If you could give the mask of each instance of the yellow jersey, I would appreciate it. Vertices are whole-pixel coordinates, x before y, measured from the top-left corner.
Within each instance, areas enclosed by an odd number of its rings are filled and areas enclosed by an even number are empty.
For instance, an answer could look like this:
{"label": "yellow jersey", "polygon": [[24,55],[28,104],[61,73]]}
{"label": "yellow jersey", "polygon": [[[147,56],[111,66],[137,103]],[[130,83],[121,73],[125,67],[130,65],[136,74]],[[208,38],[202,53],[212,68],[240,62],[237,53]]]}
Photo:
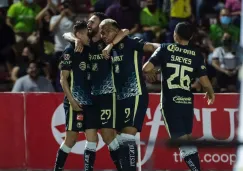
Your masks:
{"label": "yellow jersey", "polygon": [[171,9],[170,13],[171,17],[182,18],[186,18],[190,17],[192,13],[191,8],[191,0],[170,0],[171,4]]}

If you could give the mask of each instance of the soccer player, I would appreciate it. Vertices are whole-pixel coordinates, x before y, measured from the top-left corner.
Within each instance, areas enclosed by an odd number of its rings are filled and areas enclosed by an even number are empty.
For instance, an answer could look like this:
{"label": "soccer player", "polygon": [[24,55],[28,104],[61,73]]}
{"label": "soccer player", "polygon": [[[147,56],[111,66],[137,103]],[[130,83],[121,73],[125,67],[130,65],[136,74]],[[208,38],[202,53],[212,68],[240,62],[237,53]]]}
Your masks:
{"label": "soccer player", "polygon": [[78,22],[74,25],[73,30],[75,36],[80,39],[85,46],[82,52],[74,52],[75,45],[71,44],[66,47],[61,58],[60,66],[61,72],[61,77],[60,82],[64,91],[65,95],[64,102],[64,107],[66,118],[66,134],[64,142],[61,145],[58,151],[54,171],[62,171],[67,157],[77,140],[80,131],[85,131],[87,141],[85,146],[84,157],[85,170],[89,171],[93,171],[93,167],[95,159],[97,139],[97,132],[99,120],[92,116],[94,113],[92,103],[90,82],[88,78],[89,59],[88,61],[89,53],[89,48],[86,46],[89,45],[89,39],[88,34],[87,23],[83,21],[84,22]]}
{"label": "soccer player", "polygon": [[[176,43],[163,44],[156,50],[147,63],[143,66],[143,71],[148,72],[153,69],[155,65],[160,65],[162,74],[162,89],[161,93],[162,113],[170,138],[174,139],[189,140],[192,138],[191,136],[193,124],[193,118],[194,114],[193,109],[193,95],[191,91],[191,79],[199,78],[200,82],[206,91],[206,96],[208,99],[208,104],[213,104],[215,98],[213,89],[206,73],[206,68],[204,63],[204,59],[201,54],[189,45],[188,44],[193,35],[193,28],[189,23],[181,22],[176,27],[174,33],[174,40]],[[190,169],[194,171],[201,171],[197,148],[192,146],[188,147],[180,146],[180,154]]]}
{"label": "soccer player", "polygon": [[[105,43],[101,40],[99,30],[99,25],[101,21],[107,18],[103,13],[96,12],[89,19],[87,24],[90,37],[91,37],[90,49],[89,58],[91,70],[91,86],[92,90],[91,91],[93,100],[93,104],[96,111],[93,116],[100,118],[100,123],[101,133],[103,140],[108,146],[110,153],[112,159],[118,170],[121,170],[120,164],[118,158],[118,153],[119,145],[118,140],[116,137],[116,116],[117,118],[116,111],[116,89],[114,85],[114,74],[113,76],[111,61],[106,59],[102,54],[102,51],[105,47]],[[129,33],[125,30],[121,30],[113,40],[114,44],[117,43]],[[76,41],[78,40],[69,34],[63,36],[70,41]]]}
{"label": "soccer player", "polygon": [[113,38],[118,34],[120,30],[117,22],[111,19],[107,19],[102,21],[100,25],[100,29],[101,37],[108,46],[105,48],[104,55],[109,55],[111,48],[112,50],[111,55],[116,91],[117,89],[117,128],[120,133],[121,131],[120,137],[121,136],[122,143],[120,143],[120,152],[119,156],[121,160],[122,170],[127,171],[136,171],[137,151],[137,147],[136,143],[135,138],[136,133],[141,131],[142,127],[148,104],[148,94],[146,86],[143,77],[142,68],[143,52],[154,52],[159,46],[159,44],[147,43],[128,37],[126,37],[116,45],[112,42]]}

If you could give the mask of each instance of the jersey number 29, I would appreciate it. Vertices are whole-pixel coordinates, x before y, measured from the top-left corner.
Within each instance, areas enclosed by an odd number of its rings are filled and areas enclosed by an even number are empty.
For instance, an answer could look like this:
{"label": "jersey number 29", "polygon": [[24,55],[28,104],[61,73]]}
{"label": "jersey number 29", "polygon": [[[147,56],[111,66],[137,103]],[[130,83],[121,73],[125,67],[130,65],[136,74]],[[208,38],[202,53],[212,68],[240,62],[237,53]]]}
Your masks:
{"label": "jersey number 29", "polygon": [[[193,68],[187,66],[176,64],[171,63],[167,63],[167,67],[173,68],[175,69],[175,73],[170,76],[171,77],[167,79],[167,82],[169,89],[177,89],[179,88],[185,90],[190,91],[191,81],[190,77],[187,75],[185,75],[185,71],[192,72],[193,72]],[[176,77],[180,76],[179,77],[181,78],[179,78],[180,82],[179,84],[173,84],[172,82]],[[185,83],[186,81],[186,85]]]}

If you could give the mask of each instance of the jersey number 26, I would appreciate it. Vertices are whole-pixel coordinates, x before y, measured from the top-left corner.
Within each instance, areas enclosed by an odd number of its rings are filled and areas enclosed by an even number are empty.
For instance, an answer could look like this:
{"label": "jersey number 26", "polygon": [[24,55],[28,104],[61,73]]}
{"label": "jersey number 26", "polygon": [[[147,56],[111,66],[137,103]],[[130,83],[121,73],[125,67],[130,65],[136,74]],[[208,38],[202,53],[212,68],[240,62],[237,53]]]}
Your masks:
{"label": "jersey number 26", "polygon": [[[192,72],[193,72],[193,68],[187,66],[176,64],[171,63],[167,63],[167,67],[173,68],[175,69],[175,73],[170,76],[171,77],[167,79],[167,82],[169,89],[177,89],[179,88],[185,90],[190,91],[191,81],[190,77],[187,75],[185,75],[185,71]],[[179,76],[179,78],[180,82],[178,83],[173,84],[172,81],[177,77]],[[185,83],[186,81],[186,85]]]}

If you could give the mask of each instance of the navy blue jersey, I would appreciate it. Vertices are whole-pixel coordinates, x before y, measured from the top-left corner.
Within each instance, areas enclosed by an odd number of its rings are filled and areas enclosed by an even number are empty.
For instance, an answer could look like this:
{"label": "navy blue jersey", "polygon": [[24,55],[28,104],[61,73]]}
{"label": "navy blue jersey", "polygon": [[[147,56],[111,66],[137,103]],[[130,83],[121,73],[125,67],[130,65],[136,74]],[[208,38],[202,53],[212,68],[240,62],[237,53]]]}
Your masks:
{"label": "navy blue jersey", "polygon": [[195,78],[207,75],[205,66],[204,59],[200,52],[197,51],[191,47],[186,45],[180,45],[175,43],[173,44],[162,44],[154,53],[149,60],[149,61],[155,65],[160,65],[162,74],[162,90],[161,95],[163,95],[163,102],[171,102],[179,104],[193,104],[193,95],[191,91],[191,83]]}
{"label": "navy blue jersey", "polygon": [[[91,87],[90,83],[88,70],[89,66],[89,62],[88,57],[89,53],[89,49],[88,47],[84,47],[83,53],[75,52],[74,51],[75,46],[71,44],[65,48],[65,49],[61,57],[60,68],[62,70],[66,70],[70,71],[69,84],[71,91],[72,94],[75,100],[76,100],[81,104],[86,105],[90,105],[92,104],[91,95]],[[65,96],[64,100],[64,103],[68,103],[68,99]]]}
{"label": "navy blue jersey", "polygon": [[142,72],[143,52],[144,42],[139,40],[135,40],[129,37],[125,37],[122,41],[113,47],[112,54],[112,59],[113,69],[115,80],[115,84],[117,92],[117,99],[119,100],[124,99],[135,96],[140,95],[146,90],[146,86],[143,77]]}
{"label": "navy blue jersey", "polygon": [[92,94],[95,95],[110,94],[116,92],[116,90],[114,84],[114,74],[113,76],[111,61],[104,58],[102,54],[102,50],[106,47],[105,43],[101,40],[97,42],[91,42],[90,52],[89,55],[89,59],[91,66],[91,79],[92,87],[91,85],[92,90]]}

